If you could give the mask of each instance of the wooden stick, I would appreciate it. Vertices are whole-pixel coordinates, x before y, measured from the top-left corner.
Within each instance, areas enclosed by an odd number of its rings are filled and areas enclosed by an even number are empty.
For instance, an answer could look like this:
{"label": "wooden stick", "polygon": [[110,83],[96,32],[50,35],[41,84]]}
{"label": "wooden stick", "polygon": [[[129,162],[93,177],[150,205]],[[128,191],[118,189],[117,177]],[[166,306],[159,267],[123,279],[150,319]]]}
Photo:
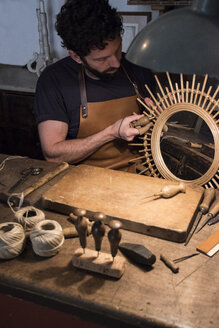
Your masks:
{"label": "wooden stick", "polygon": [[[171,97],[172,94],[170,92],[168,88],[169,87],[164,88],[166,89],[167,95],[171,103],[171,105],[173,105],[173,101]],[[175,95],[174,94],[174,96],[175,96]]]}
{"label": "wooden stick", "polygon": [[181,102],[179,90],[178,83],[175,83],[177,95],[178,100],[179,104]]}
{"label": "wooden stick", "polygon": [[200,83],[198,83],[197,86],[196,93],[194,99],[194,104],[196,104],[196,101],[199,93]]}
{"label": "wooden stick", "polygon": [[189,89],[189,83],[190,82],[186,81],[186,103],[188,103],[188,99]]}
{"label": "wooden stick", "polygon": [[192,85],[191,92],[190,103],[192,103],[193,99],[194,88],[195,84],[196,76],[197,75],[193,74]]}
{"label": "wooden stick", "polygon": [[177,103],[177,102],[174,91],[171,79],[169,73],[170,72],[166,72],[166,73],[169,83],[173,96],[175,104]]}
{"label": "wooden stick", "polygon": [[218,101],[217,100],[211,109],[210,108],[209,114],[211,114],[215,108],[215,106],[216,108],[219,102],[219,98]]}
{"label": "wooden stick", "polygon": [[183,79],[183,75],[181,72],[180,77],[181,87],[182,101],[183,103],[184,101],[184,90]]}
{"label": "wooden stick", "polygon": [[149,111],[151,111],[151,109],[139,98],[137,98],[137,101],[142,105]]}
{"label": "wooden stick", "polygon": [[[145,86],[147,90],[150,94],[157,107],[162,111],[163,109],[162,108],[155,97],[154,96],[150,89],[146,84]],[[157,109],[156,110],[158,114],[159,113],[160,116],[159,110],[158,112]]]}
{"label": "wooden stick", "polygon": [[209,102],[208,107],[207,105],[206,110],[207,112],[209,108],[212,103],[215,99],[216,96],[219,90],[219,86],[218,86],[213,95],[210,101]]}
{"label": "wooden stick", "polygon": [[46,174],[34,184],[30,187],[28,188],[23,192],[24,196],[25,197],[37,189],[45,184],[59,174],[68,168],[69,168],[69,164],[65,162],[64,162],[60,164],[52,171]]}
{"label": "wooden stick", "polygon": [[204,93],[204,91],[206,84],[208,76],[206,73],[204,80],[202,88],[200,97],[198,103],[198,105],[199,107]]}
{"label": "wooden stick", "polygon": [[157,76],[155,74],[155,78],[158,85],[163,96],[166,103],[167,107],[169,107],[169,104],[166,98],[166,96],[163,89]]}
{"label": "wooden stick", "polygon": [[205,99],[201,107],[201,108],[205,108],[204,107],[209,97],[210,91],[211,93],[212,86],[210,86],[205,97]]}
{"label": "wooden stick", "polygon": [[163,108],[162,111],[167,109],[166,105],[165,105],[163,100],[160,94],[158,92],[157,95],[159,99],[162,104]]}
{"label": "wooden stick", "polygon": [[129,160],[129,162],[134,162],[140,159],[145,158],[145,156],[142,156]]}

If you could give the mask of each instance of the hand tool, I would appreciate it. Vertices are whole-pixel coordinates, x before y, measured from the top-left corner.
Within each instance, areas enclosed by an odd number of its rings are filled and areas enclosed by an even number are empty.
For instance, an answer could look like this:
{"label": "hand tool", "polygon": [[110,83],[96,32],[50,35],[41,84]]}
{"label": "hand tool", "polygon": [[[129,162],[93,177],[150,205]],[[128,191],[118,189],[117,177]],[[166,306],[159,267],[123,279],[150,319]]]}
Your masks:
{"label": "hand tool", "polygon": [[217,215],[213,218],[208,221],[208,224],[209,226],[217,223],[218,221],[219,223],[219,214]]}
{"label": "hand tool", "polygon": [[20,184],[22,184],[25,179],[30,175],[39,175],[43,169],[41,168],[36,168],[30,167],[26,169],[25,169],[20,172],[21,178],[9,189],[8,193],[12,193]]}
{"label": "hand tool", "polygon": [[108,239],[110,243],[111,255],[112,253],[113,261],[118,251],[118,247],[122,236],[120,231],[118,230],[122,227],[122,223],[120,221],[116,220],[113,220],[109,222],[109,227],[110,225],[111,229],[108,233]]}
{"label": "hand tool", "polygon": [[175,265],[175,263],[162,254],[160,254],[160,260],[163,261],[166,266],[170,268],[173,273],[178,273],[179,269],[179,267]]}
{"label": "hand tool", "polygon": [[218,214],[219,210],[219,202],[217,202],[210,210],[210,211],[207,216],[207,217],[200,227],[197,231],[196,233],[197,233],[212,219]]}
{"label": "hand tool", "polygon": [[105,229],[104,220],[106,219],[106,215],[100,212],[96,212],[93,216],[93,218],[95,221],[93,224],[91,232],[94,238],[95,244],[95,248],[98,253],[97,254],[98,256],[100,251],[103,238],[105,234]]}
{"label": "hand tool", "polygon": [[188,259],[195,256],[199,255],[201,253],[194,253],[189,255],[176,259],[173,260],[174,263],[178,263]]}
{"label": "hand tool", "polygon": [[191,229],[184,244],[186,246],[189,242],[195,231],[202,217],[202,215],[207,213],[210,205],[213,200],[215,196],[216,192],[214,188],[204,189],[204,195],[202,203],[199,206],[199,211],[198,213]]}
{"label": "hand tool", "polygon": [[83,252],[85,253],[85,250],[87,242],[87,232],[88,224],[87,220],[84,216],[86,215],[86,210],[78,208],[73,211],[73,214],[77,216],[77,219],[75,223],[75,227],[78,233],[81,247],[83,248]]}
{"label": "hand tool", "polygon": [[184,183],[181,182],[177,185],[166,185],[163,187],[162,187],[161,191],[152,195],[145,197],[144,198],[144,199],[152,197],[157,197],[170,198],[174,196],[178,193],[180,192],[184,193],[186,192],[186,188]]}

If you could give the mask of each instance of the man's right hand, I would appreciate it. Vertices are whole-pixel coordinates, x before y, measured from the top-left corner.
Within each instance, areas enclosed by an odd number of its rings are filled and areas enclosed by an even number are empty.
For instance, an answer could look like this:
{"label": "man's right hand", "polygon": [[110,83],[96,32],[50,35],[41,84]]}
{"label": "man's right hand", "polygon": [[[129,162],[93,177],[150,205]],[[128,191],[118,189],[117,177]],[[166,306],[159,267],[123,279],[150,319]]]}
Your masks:
{"label": "man's right hand", "polygon": [[115,133],[115,137],[120,138],[127,141],[132,141],[136,135],[140,134],[139,133],[138,129],[131,127],[130,128],[130,123],[139,119],[145,115],[132,115],[127,117],[126,117],[118,121],[114,124]]}

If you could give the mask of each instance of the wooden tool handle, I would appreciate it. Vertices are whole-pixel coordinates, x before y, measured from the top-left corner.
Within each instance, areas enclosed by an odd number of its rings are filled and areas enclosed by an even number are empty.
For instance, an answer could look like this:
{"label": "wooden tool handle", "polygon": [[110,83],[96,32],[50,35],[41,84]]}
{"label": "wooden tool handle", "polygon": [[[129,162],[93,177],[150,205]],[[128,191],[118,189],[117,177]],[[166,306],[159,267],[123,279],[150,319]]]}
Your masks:
{"label": "wooden tool handle", "polygon": [[136,128],[138,127],[142,127],[146,125],[150,122],[149,118],[147,116],[143,116],[145,117],[142,117],[139,119],[130,123],[130,127]]}
{"label": "wooden tool handle", "polygon": [[108,239],[110,243],[110,247],[112,256],[114,258],[116,255],[118,251],[119,244],[121,240],[122,235],[118,228],[120,228],[122,227],[122,223],[120,221],[116,220],[113,220],[109,222],[109,227],[110,225],[111,229],[108,233]]}
{"label": "wooden tool handle", "polygon": [[69,164],[65,162],[59,164],[54,170],[46,174],[34,184],[30,187],[28,188],[23,192],[24,196],[25,197],[43,185],[59,174],[63,171],[69,168]]}
{"label": "wooden tool handle", "polygon": [[203,214],[207,213],[210,205],[214,198],[215,198],[216,192],[214,188],[208,188],[210,189],[205,189],[204,193],[204,197],[202,203],[200,205],[200,209]]}
{"label": "wooden tool handle", "polygon": [[82,216],[79,216],[75,225],[76,229],[78,233],[81,247],[84,249],[86,248],[87,239],[87,235],[88,223],[86,218]]}
{"label": "wooden tool handle", "polygon": [[210,208],[209,214],[210,214],[212,218],[216,216],[218,214],[219,210],[219,202],[217,202],[212,208],[211,210]]}
{"label": "wooden tool handle", "polygon": [[179,269],[179,267],[174,264],[174,262],[169,259],[165,256],[161,254],[160,255],[160,260],[164,262],[166,266],[170,268],[172,272],[177,273],[178,273]]}
{"label": "wooden tool handle", "polygon": [[69,227],[67,228],[63,228],[63,234],[65,238],[70,238],[79,236],[78,235],[78,233],[75,227]]}
{"label": "wooden tool handle", "polygon": [[168,185],[163,187],[161,191],[161,192],[154,194],[154,196],[160,196],[164,198],[169,198],[175,195],[180,192],[185,193],[186,189],[185,184],[181,182],[177,185]]}

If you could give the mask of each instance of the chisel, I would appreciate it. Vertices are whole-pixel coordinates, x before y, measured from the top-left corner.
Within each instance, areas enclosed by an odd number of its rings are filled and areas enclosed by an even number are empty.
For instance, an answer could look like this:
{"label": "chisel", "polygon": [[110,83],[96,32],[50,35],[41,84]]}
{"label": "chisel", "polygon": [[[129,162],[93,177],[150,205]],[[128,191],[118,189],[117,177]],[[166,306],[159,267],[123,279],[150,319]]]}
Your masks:
{"label": "chisel", "polygon": [[196,233],[197,233],[212,219],[218,214],[219,210],[219,202],[217,202],[210,210],[210,211],[207,216],[206,220],[205,220],[197,231]]}
{"label": "chisel", "polygon": [[202,217],[202,215],[207,213],[211,203],[215,197],[216,192],[214,188],[208,188],[210,189],[205,189],[204,194],[203,200],[201,204],[199,206],[199,211],[195,220],[192,228],[190,231],[184,244],[186,246],[189,242],[195,231]]}

